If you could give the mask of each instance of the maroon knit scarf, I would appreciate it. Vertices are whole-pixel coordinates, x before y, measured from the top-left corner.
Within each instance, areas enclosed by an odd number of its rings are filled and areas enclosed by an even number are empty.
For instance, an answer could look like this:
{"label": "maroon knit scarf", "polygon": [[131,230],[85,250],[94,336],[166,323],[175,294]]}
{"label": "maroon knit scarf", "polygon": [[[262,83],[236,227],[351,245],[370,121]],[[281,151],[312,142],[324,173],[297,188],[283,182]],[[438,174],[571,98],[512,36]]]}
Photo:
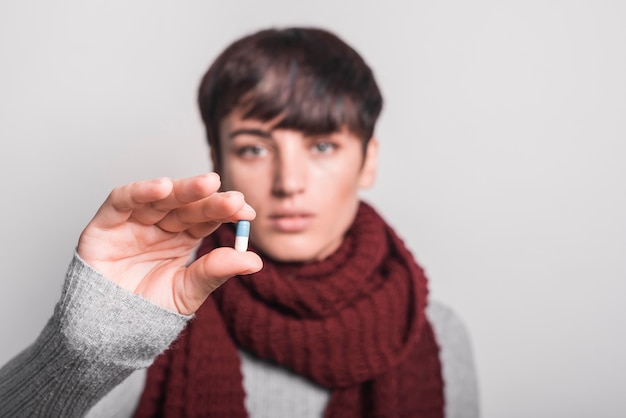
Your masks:
{"label": "maroon knit scarf", "polygon": [[[361,202],[356,219],[339,250],[327,259],[309,264],[283,264],[264,259],[264,269],[253,275],[233,278],[210,296],[172,347],[156,359],[148,371],[146,386],[135,417],[246,417],[238,347],[269,361],[280,364],[331,390],[331,396],[324,417],[443,417],[443,385],[436,341],[431,327],[425,316],[427,296],[427,280],[410,253],[395,233],[370,206]],[[198,257],[218,246],[232,246],[234,234],[230,226],[224,226],[205,240],[199,249]]]}

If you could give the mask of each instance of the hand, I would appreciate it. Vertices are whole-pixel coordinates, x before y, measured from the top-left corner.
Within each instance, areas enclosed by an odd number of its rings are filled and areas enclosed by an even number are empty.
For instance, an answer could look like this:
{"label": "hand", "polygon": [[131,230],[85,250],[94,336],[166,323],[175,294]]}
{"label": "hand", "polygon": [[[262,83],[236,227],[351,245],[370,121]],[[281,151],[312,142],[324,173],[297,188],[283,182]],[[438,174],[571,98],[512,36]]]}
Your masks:
{"label": "hand", "polygon": [[210,293],[234,275],[254,273],[262,268],[261,258],[251,252],[240,252],[230,248],[217,248],[189,265],[190,257],[202,238],[211,233],[223,223],[254,219],[256,214],[239,192],[218,192],[221,183],[218,174],[212,173],[195,177],[173,180],[164,178],[137,182],[116,188],[112,191],[81,235],[77,249],[79,256],[100,273],[120,286],[151,301],[159,306],[184,315],[189,315],[196,311]]}

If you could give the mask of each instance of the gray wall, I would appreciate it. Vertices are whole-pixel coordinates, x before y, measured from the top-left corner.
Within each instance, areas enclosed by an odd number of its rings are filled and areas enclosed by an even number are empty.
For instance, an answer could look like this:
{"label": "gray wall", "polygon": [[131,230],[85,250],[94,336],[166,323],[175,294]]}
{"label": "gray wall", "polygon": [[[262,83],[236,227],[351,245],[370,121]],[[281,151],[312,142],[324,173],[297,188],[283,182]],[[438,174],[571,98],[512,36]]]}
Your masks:
{"label": "gray wall", "polygon": [[3,1],[0,6],[0,177],[2,182],[0,316],[0,364],[34,339],[52,311],[79,232],[114,185],[148,177],[192,175],[207,170],[207,152],[194,100],[198,79],[217,52],[235,37],[267,25],[313,24],[332,29],[354,44],[372,64],[388,101],[378,131],[382,146],[381,172],[376,188],[365,195],[395,224],[431,277],[432,296],[449,304],[464,318],[472,334],[479,372],[484,418],[625,417],[626,336],[624,330],[626,283],[626,138],[626,3],[615,1],[403,1],[316,1],[305,4],[276,0],[236,2],[140,0],[129,1]]}

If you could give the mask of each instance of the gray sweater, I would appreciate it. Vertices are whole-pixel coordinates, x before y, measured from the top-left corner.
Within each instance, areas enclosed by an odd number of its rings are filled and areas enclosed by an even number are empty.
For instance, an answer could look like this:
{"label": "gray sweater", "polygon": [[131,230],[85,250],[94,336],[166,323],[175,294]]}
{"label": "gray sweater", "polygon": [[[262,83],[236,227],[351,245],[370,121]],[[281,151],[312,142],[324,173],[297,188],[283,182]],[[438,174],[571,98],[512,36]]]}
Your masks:
{"label": "gray sweater", "polygon": [[[50,320],[36,341],[8,363],[0,371],[0,417],[132,417],[144,384],[145,370],[157,355],[168,347],[192,317],[175,314],[121,288],[99,274],[75,255],[67,274],[61,297]],[[247,407],[251,417],[321,417],[330,392],[287,370],[263,361],[246,352],[240,351]],[[479,416],[477,383],[469,339],[463,324],[453,312],[441,304],[431,302],[427,312],[441,348],[446,404],[446,417],[451,418],[475,418]]]}

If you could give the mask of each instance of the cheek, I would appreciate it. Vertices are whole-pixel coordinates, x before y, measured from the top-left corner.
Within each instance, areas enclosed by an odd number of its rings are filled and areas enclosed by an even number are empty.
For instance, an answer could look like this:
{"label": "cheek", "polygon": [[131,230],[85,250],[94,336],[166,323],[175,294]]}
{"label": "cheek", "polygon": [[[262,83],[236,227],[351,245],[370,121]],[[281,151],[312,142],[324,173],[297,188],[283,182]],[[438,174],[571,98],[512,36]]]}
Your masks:
{"label": "cheek", "polygon": [[335,239],[346,231],[352,221],[357,208],[359,199],[354,176],[347,176],[344,172],[343,176],[340,174],[328,181],[318,183],[320,187],[316,188],[317,192],[315,197],[316,207],[320,216],[317,233],[322,235],[322,240]]}
{"label": "cheek", "polygon": [[245,167],[239,167],[235,164],[228,164],[224,169],[222,175],[222,189],[227,190],[235,190],[243,193],[247,203],[257,210],[264,201],[267,200],[267,175],[250,170]]}
{"label": "cheek", "polygon": [[248,172],[251,171],[241,164],[238,164],[236,160],[224,158],[222,168],[221,179],[223,187],[232,190],[245,191],[241,188],[247,188],[250,184],[250,178],[254,177]]}
{"label": "cheek", "polygon": [[349,198],[355,195],[358,189],[358,180],[359,166],[348,160],[345,164],[336,164],[325,166],[321,166],[317,167],[311,171],[311,184],[315,186],[321,195],[333,200],[344,197]]}

